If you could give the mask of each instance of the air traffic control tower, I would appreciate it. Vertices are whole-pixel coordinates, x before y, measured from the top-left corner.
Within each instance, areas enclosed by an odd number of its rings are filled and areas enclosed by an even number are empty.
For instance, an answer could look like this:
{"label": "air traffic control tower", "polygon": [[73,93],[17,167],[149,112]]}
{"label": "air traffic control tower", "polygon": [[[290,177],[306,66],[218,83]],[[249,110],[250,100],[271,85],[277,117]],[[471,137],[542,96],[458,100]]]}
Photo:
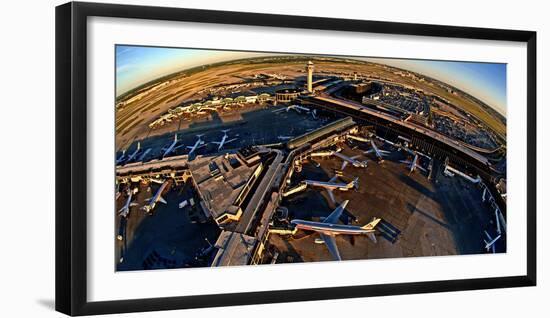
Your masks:
{"label": "air traffic control tower", "polygon": [[308,61],[306,65],[307,77],[307,90],[309,93],[313,93],[312,79],[313,75],[313,68],[314,70],[313,62],[309,61]]}

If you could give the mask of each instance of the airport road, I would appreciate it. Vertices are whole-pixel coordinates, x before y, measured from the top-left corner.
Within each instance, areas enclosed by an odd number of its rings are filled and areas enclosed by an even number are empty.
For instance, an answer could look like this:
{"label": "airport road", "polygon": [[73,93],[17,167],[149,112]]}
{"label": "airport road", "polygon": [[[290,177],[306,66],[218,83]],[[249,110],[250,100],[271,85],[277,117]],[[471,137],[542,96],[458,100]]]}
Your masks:
{"label": "airport road", "polygon": [[382,112],[371,109],[359,103],[347,100],[343,100],[327,96],[317,96],[312,98],[313,102],[318,101],[335,105],[351,110],[362,112],[369,115],[381,118],[390,122],[407,128],[430,137],[435,140],[438,140],[455,149],[463,153],[485,165],[489,163],[488,159],[482,155],[468,148],[463,146],[457,141],[437,132],[395,118]]}

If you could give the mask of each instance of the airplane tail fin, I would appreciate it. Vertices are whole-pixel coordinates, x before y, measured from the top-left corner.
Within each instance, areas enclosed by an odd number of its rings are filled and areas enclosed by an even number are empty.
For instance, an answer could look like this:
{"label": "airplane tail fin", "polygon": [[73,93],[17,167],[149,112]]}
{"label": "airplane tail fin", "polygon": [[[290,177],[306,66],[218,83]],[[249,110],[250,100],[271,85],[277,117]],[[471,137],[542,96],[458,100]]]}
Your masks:
{"label": "airplane tail fin", "polygon": [[175,141],[179,140],[177,138],[177,134],[175,134],[174,138],[174,142]]}
{"label": "airplane tail fin", "polygon": [[141,149],[141,145],[139,141],[137,147],[138,150]]}
{"label": "airplane tail fin", "polygon": [[163,204],[167,204],[167,201],[161,196],[159,196],[159,202],[162,202]]}
{"label": "airplane tail fin", "polygon": [[364,230],[373,230],[373,232],[375,228],[381,220],[381,218],[376,218],[375,216],[372,221],[361,227]]}

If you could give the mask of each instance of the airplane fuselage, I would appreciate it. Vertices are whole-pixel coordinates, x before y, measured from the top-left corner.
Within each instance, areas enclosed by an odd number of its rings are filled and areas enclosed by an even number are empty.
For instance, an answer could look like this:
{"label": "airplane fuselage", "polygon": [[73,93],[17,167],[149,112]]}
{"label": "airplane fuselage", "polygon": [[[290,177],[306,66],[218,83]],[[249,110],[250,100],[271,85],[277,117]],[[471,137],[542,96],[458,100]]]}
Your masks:
{"label": "airplane fuselage", "polygon": [[313,231],[318,232],[329,235],[338,235],[342,234],[353,235],[358,235],[372,233],[375,231],[371,229],[364,229],[359,226],[339,224],[326,223],[296,219],[290,222],[295,225],[297,229],[309,231]]}
{"label": "airplane fuselage", "polygon": [[374,141],[371,140],[371,144],[377,157],[380,159],[382,159],[382,155],[378,148],[374,142]]}
{"label": "airplane fuselage", "polygon": [[362,162],[344,155],[338,152],[333,152],[332,154],[348,162],[354,166],[355,167],[359,167],[363,168],[367,167],[367,166],[366,162]]}
{"label": "airplane fuselage", "polygon": [[200,138],[190,149],[189,152],[189,154],[193,153],[197,148],[203,144],[204,144],[204,140],[203,142]]}
{"label": "airplane fuselage", "polygon": [[128,197],[124,206],[122,207],[120,211],[120,215],[126,218],[130,211],[130,206],[132,198],[132,194],[133,193],[129,192]]}
{"label": "airplane fuselage", "polygon": [[223,134],[225,135],[223,136],[221,141],[220,142],[218,149],[219,150],[221,150],[223,147],[228,136],[227,134]]}
{"label": "airplane fuselage", "polygon": [[171,145],[167,148],[163,155],[163,157],[164,157],[170,154],[174,149],[177,143],[177,140],[174,140]]}
{"label": "airplane fuselage", "polygon": [[140,156],[138,160],[141,161],[145,160],[144,159],[151,150],[151,148],[147,148],[149,149],[146,149],[142,155]]}
{"label": "airplane fuselage", "polygon": [[131,161],[132,160],[136,157],[140,150],[141,149],[139,145],[134,152],[130,155],[126,161],[127,162]]}
{"label": "airplane fuselage", "polygon": [[336,189],[343,191],[346,191],[353,187],[353,184],[339,183],[328,182],[320,181],[308,180],[304,180],[305,184],[312,186],[314,186],[321,187],[333,190]]}
{"label": "airplane fuselage", "polygon": [[410,172],[411,170],[411,172],[415,170],[417,166],[418,155],[416,153],[411,164]]}
{"label": "airplane fuselage", "polygon": [[148,204],[144,206],[145,211],[147,211],[148,212],[153,210],[156,205],[157,202],[159,202],[163,191],[167,187],[168,183],[166,180],[160,187],[155,194],[150,200]]}

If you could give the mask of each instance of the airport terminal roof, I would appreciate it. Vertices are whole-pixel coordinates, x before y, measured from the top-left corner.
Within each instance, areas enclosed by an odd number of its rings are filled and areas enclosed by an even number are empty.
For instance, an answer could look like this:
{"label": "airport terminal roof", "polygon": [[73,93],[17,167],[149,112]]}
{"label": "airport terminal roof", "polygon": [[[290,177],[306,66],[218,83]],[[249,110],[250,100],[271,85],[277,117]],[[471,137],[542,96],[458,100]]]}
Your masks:
{"label": "airport terminal roof", "polygon": [[[188,162],[189,169],[205,205],[213,217],[216,218],[224,214],[226,209],[231,206],[245,184],[257,168],[257,164],[253,166],[249,167],[244,163],[234,154],[230,154],[227,158],[223,155],[203,157],[197,157],[195,160]],[[229,160],[238,160],[242,163],[234,169],[230,162]]]}
{"label": "airport terminal roof", "polygon": [[355,124],[355,123],[351,117],[345,117],[347,118],[340,119],[322,127],[292,139],[287,144],[288,149],[294,149],[299,147],[306,143],[310,142],[320,137],[328,134],[334,132],[347,128]]}
{"label": "airport terminal roof", "polygon": [[223,231],[218,238],[215,245],[218,249],[211,266],[222,266],[243,265],[247,265],[250,261],[252,257],[257,240],[253,237],[239,233],[227,231]]}

